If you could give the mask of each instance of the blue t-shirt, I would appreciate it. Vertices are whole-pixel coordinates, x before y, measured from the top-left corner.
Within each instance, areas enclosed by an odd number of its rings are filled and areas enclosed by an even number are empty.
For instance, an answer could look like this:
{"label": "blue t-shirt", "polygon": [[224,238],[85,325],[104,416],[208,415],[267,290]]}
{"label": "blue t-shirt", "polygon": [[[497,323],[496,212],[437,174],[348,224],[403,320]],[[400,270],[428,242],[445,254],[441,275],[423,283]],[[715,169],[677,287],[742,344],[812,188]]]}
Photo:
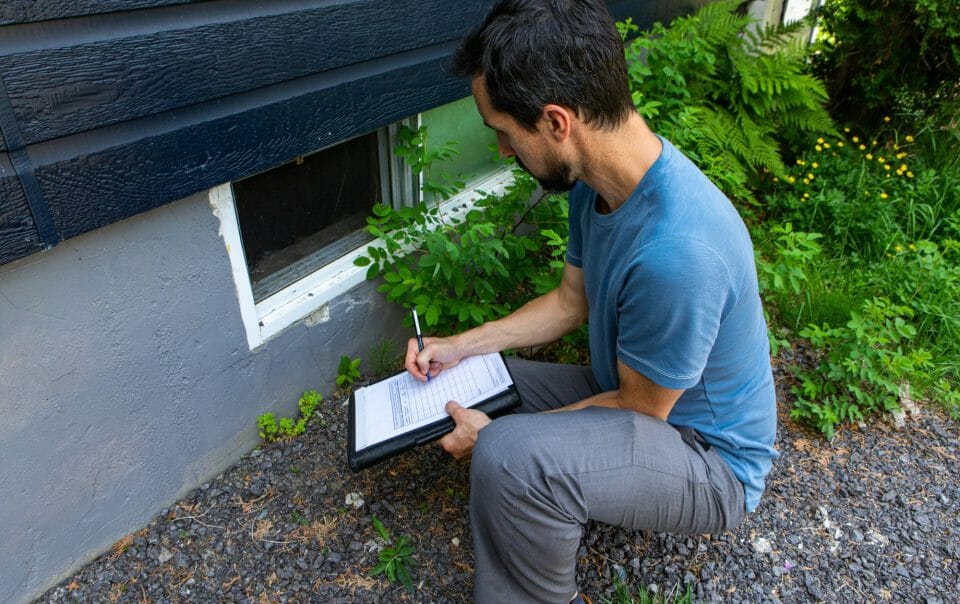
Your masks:
{"label": "blue t-shirt", "polygon": [[599,214],[596,209],[597,193],[579,181],[570,194],[568,262],[582,269],[589,306],[589,337],[593,371],[603,391],[618,389],[617,359],[662,387],[685,390],[668,416],[669,424],[694,428],[722,455],[744,487],[746,507],[751,512],[758,504],[775,452],[776,408],[766,326],[760,301],[752,244],[743,221],[725,195],[703,175],[693,163],[662,137],[663,151],[625,203],[611,214]]}

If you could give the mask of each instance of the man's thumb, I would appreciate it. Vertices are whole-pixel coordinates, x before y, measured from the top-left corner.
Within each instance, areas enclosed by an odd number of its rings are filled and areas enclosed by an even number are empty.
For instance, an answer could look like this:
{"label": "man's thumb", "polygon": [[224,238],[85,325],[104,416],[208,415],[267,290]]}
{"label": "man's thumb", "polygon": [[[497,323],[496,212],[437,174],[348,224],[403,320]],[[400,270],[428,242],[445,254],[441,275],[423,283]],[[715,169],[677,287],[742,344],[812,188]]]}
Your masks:
{"label": "man's thumb", "polygon": [[448,415],[457,423],[459,423],[460,415],[464,409],[461,405],[454,401],[449,401],[445,406],[445,410]]}

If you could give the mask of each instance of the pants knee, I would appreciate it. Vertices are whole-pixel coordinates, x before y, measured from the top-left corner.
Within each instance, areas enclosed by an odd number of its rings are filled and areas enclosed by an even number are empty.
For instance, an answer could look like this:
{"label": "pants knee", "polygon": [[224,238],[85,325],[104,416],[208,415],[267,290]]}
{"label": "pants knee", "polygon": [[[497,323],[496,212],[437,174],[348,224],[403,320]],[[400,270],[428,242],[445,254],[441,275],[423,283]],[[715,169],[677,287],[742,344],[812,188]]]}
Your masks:
{"label": "pants knee", "polygon": [[471,469],[471,487],[483,494],[485,504],[515,496],[524,490],[528,477],[530,460],[529,439],[523,437],[522,433],[526,432],[524,425],[529,418],[522,416],[507,416],[498,419],[489,424],[480,431],[472,454]]}

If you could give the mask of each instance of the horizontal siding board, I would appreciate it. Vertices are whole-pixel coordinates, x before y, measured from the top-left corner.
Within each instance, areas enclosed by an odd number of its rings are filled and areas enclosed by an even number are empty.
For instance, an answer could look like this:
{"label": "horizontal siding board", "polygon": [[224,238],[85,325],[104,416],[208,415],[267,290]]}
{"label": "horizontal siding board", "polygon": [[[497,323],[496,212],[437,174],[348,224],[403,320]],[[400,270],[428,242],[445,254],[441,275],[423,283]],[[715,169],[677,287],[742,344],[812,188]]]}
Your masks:
{"label": "horizontal siding board", "polygon": [[195,2],[200,0],[1,0],[0,5],[0,25],[34,22],[122,11],[126,11]]}
{"label": "horizontal siding board", "polygon": [[264,16],[85,43],[64,48],[49,48],[0,56],[0,69],[27,145],[212,100],[365,61],[460,38],[470,25],[483,17],[487,3],[477,1],[455,5],[443,0],[386,3],[381,0],[361,0],[283,14]]}
{"label": "horizontal siding board", "polygon": [[467,83],[445,73],[442,57],[427,62],[408,66],[231,115],[152,136],[95,152],[85,153],[51,163],[38,162],[36,172],[58,231],[65,239],[205,189],[255,173],[301,155],[375,129],[422,110],[468,95]]}
{"label": "horizontal siding board", "polygon": [[8,156],[0,152],[0,265],[41,250],[43,247],[18,178]]}
{"label": "horizontal siding board", "polygon": [[633,19],[633,23],[644,29],[648,28],[656,21],[667,23],[676,17],[694,12],[703,5],[707,4],[712,0],[608,0],[607,4],[610,11],[616,20],[622,21],[629,17]]}

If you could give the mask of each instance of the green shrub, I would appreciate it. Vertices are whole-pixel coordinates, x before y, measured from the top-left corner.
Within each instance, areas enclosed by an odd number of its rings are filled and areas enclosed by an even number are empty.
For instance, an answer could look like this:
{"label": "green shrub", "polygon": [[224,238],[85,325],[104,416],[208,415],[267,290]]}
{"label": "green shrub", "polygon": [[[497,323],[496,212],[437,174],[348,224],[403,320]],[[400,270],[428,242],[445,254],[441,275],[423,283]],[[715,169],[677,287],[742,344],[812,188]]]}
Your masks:
{"label": "green shrub", "polygon": [[884,297],[866,301],[859,312],[852,312],[850,321],[844,327],[810,326],[800,332],[822,355],[814,369],[799,368],[795,371],[802,385],[792,388],[796,398],[791,417],[812,423],[830,440],[837,425],[844,422],[864,420],[872,412],[898,410],[901,385],[911,383],[931,365],[931,354],[923,349],[908,349],[917,331],[907,321],[913,314],[909,307],[895,305]]}
{"label": "green shrub", "polygon": [[[373,245],[356,262],[358,266],[368,266],[367,278],[384,278],[378,290],[405,308],[417,308],[425,327],[437,335],[454,333],[503,316],[559,281],[567,229],[565,197],[552,195],[530,201],[537,184],[528,174],[515,167],[514,181],[501,196],[479,192],[476,207],[460,219],[441,213],[438,201],[398,210],[378,205],[368,219],[367,231],[383,240],[383,246]],[[417,136],[404,136],[405,143],[397,151],[411,166],[415,173],[438,171],[445,156],[426,152],[426,128],[421,128]],[[458,191],[445,176],[441,185],[426,178],[423,191],[444,200]]]}
{"label": "green shrub", "polygon": [[768,229],[764,228],[764,234],[769,233],[769,238],[762,247],[767,248],[770,261],[757,250],[757,266],[760,291],[801,293],[803,284],[807,279],[806,266],[821,252],[821,247],[816,241],[822,237],[819,233],[806,233],[794,230],[792,223],[788,222],[783,226],[775,225]]}

